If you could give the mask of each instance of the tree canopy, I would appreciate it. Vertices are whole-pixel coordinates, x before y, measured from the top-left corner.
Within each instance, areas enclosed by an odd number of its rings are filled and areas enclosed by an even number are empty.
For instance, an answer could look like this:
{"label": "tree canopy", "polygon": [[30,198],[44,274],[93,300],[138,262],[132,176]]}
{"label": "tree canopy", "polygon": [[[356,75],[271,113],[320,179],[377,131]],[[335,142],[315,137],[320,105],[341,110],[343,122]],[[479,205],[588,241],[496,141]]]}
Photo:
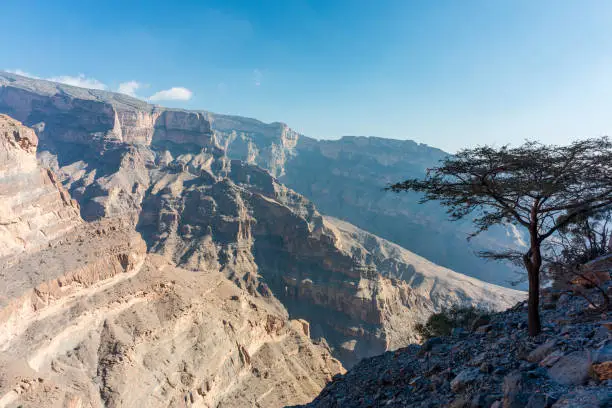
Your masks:
{"label": "tree canopy", "polygon": [[499,148],[484,146],[463,150],[442,160],[441,165],[428,170],[424,179],[411,179],[391,185],[387,188],[395,192],[412,191],[423,193],[422,202],[437,200],[446,208],[451,220],[458,220],[470,216],[475,226],[474,236],[498,224],[512,224],[526,229],[530,236],[529,248],[521,254],[512,249],[504,252],[480,254],[497,259],[521,259],[527,269],[529,280],[529,329],[532,336],[540,332],[538,304],[539,292],[539,274],[542,263],[541,245],[543,241],[574,221],[602,209],[612,206],[612,142],[606,137],[576,141],[567,146],[545,145],[537,142],[529,141],[518,147],[504,146]]}

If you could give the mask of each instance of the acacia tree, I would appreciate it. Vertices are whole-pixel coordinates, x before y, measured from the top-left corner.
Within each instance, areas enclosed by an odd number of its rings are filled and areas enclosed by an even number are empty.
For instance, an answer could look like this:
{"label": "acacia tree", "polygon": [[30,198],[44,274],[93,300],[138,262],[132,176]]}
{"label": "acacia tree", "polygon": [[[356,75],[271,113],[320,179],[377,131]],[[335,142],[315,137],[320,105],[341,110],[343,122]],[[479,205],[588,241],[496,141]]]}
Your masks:
{"label": "acacia tree", "polygon": [[476,228],[470,238],[498,224],[513,224],[526,230],[529,235],[528,249],[521,253],[510,249],[503,252],[483,252],[481,256],[503,260],[521,260],[527,272],[529,285],[528,298],[528,318],[529,334],[535,337],[541,330],[539,307],[540,273],[542,265],[542,243],[576,219],[612,205],[612,142],[606,137],[577,141],[567,146],[546,145],[530,141],[518,147],[505,146],[500,148],[484,146],[463,150],[442,160],[439,166],[428,170],[424,179],[410,179],[387,187],[394,192],[413,191],[424,193],[420,203],[436,200],[446,207],[451,220],[460,220],[470,215]]}

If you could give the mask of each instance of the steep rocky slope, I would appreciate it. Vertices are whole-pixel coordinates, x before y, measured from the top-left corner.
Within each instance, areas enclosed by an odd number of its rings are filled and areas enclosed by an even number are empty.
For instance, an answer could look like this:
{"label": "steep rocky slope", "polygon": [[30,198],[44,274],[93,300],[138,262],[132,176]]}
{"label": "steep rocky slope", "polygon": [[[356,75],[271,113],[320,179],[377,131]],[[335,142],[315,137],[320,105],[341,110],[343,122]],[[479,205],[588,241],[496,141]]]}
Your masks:
{"label": "steep rocky slope", "polygon": [[[422,346],[414,345],[362,361],[346,374],[337,376],[308,407],[314,408],[351,407],[393,407],[514,408],[602,408],[612,406],[612,322],[607,314],[592,310],[584,298],[545,289],[543,296],[543,333],[534,338],[529,338],[525,329],[526,301],[507,311],[476,322],[473,332],[454,328],[452,337],[436,337],[428,340]],[[612,293],[612,287],[608,281],[607,290]]]}
{"label": "steep rocky slope", "polygon": [[[145,258],[144,243],[134,236],[126,237],[119,229],[95,223],[91,226],[102,232],[92,240],[87,238],[88,232],[66,236],[51,248],[17,263],[14,269],[27,270],[31,263],[46,260],[51,265],[69,264],[75,255],[83,256],[78,269],[39,284],[2,309],[0,406],[45,407],[83,406],[87,407],[182,406],[185,399],[197,406],[235,407],[256,405],[276,407],[308,401],[335,374],[343,369],[326,348],[312,343],[306,322],[288,320],[286,312],[263,299],[253,297],[215,271],[196,273],[175,267],[162,258],[151,255]],[[98,248],[95,253],[89,253],[80,245]]]}
{"label": "steep rocky slope", "polygon": [[[3,231],[2,242],[12,243],[18,239],[25,244],[16,250],[8,246],[0,270],[0,407],[164,407],[185,405],[227,407],[258,405],[276,407],[309,401],[335,373],[344,372],[341,364],[331,356],[328,347],[311,342],[308,322],[289,319],[285,308],[277,300],[252,295],[228,280],[214,268],[199,268],[196,273],[175,266],[172,260],[148,253],[146,244],[134,227],[129,211],[125,218],[106,217],[90,223],[83,223],[68,193],[46,179],[55,180],[52,172],[39,166],[34,157],[36,135],[12,119],[0,116],[0,129],[8,129],[9,142],[0,145],[0,156],[12,160],[8,164],[17,181],[22,177],[30,182],[19,184],[19,190],[3,190],[3,200],[12,205],[21,202],[28,206],[12,217],[10,226],[31,220],[36,229],[10,228]],[[38,231],[52,231],[39,237]]]}
{"label": "steep rocky slope", "polygon": [[[89,221],[120,216],[135,224],[147,243],[148,249],[180,268],[195,271],[219,271],[252,296],[265,299],[272,307],[285,307],[292,318],[303,318],[311,323],[312,338],[325,338],[335,355],[349,366],[361,358],[404,345],[416,339],[412,325],[426,318],[432,311],[454,303],[489,305],[494,308],[507,307],[522,297],[522,293],[488,284],[450,272],[351,226],[323,219],[310,201],[281,184],[265,170],[242,161],[230,160],[207,119],[211,115],[195,112],[168,110],[124,96],[2,74],[0,78],[0,110],[13,114],[36,129],[41,141],[40,161],[53,168],[80,205],[82,217]],[[287,130],[283,139],[289,145],[296,135]]]}
{"label": "steep rocky slope", "polygon": [[[476,304],[497,309],[511,306],[522,297],[522,293],[487,284],[440,267],[399,247],[358,229],[352,225],[322,217],[310,202],[278,183],[265,171],[236,160],[215,166],[214,158],[201,154],[179,156],[152,176],[152,185],[143,202],[139,226],[154,252],[163,254],[181,266],[192,269],[220,269],[225,275],[250,292],[268,296],[274,294],[287,308],[292,316],[304,318],[312,324],[314,338],[324,337],[341,360],[349,366],[359,359],[418,340],[412,326],[436,310],[454,304]],[[223,168],[228,177],[217,177],[209,170],[215,167]]]}
{"label": "steep rocky slope", "polygon": [[31,251],[45,245],[48,241],[68,231],[80,222],[77,204],[70,197],[52,172],[38,166],[35,154],[39,140],[33,130],[24,127],[18,122],[4,115],[0,115],[0,260],[7,255],[23,251]]}

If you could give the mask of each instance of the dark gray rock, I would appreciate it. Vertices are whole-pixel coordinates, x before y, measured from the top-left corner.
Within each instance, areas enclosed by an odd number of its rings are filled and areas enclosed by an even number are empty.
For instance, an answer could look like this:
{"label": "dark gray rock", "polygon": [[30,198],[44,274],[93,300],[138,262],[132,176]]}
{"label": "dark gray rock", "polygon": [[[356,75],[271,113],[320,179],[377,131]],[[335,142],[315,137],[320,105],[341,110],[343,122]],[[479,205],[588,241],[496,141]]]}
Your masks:
{"label": "dark gray rock", "polygon": [[551,379],[561,384],[568,385],[580,385],[585,383],[589,378],[591,363],[584,352],[573,352],[571,354],[561,357],[558,362],[548,369],[548,372]]}
{"label": "dark gray rock", "polygon": [[552,407],[557,400],[549,395],[543,394],[533,394],[529,399],[525,407],[526,408],[548,408]]}
{"label": "dark gray rock", "polygon": [[482,374],[479,369],[473,368],[469,368],[460,372],[451,382],[451,389],[453,392],[457,392],[461,390],[467,386],[473,383],[482,378]]}
{"label": "dark gray rock", "polygon": [[552,352],[557,342],[555,339],[552,339],[539,346],[534,350],[527,355],[527,360],[531,362],[539,362],[545,358],[549,354]]}

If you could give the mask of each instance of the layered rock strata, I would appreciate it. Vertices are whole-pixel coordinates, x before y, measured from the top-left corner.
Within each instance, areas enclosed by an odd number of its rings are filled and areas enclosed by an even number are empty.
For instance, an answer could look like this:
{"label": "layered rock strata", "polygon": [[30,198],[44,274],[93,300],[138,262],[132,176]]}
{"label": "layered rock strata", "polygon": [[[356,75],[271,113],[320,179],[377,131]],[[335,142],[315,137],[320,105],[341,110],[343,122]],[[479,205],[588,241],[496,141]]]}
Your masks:
{"label": "layered rock strata", "polygon": [[[80,205],[82,216],[88,221],[120,216],[135,224],[147,243],[148,249],[181,268],[197,271],[218,270],[252,296],[267,298],[271,305],[284,305],[292,318],[303,318],[311,323],[311,335],[315,338],[325,338],[335,355],[349,366],[360,359],[417,340],[413,327],[435,310],[457,303],[489,305],[493,308],[505,308],[522,297],[522,293],[477,281],[440,267],[350,225],[325,219],[310,201],[283,185],[268,172],[254,165],[228,157],[228,144],[210,125],[211,114],[163,109],[122,95],[79,88],[5,74],[0,76],[0,110],[13,113],[36,129],[42,142],[40,160],[52,167]],[[272,124],[271,128],[281,127],[283,150],[295,144],[298,136],[282,125]],[[292,157],[289,151],[283,160]]]}

